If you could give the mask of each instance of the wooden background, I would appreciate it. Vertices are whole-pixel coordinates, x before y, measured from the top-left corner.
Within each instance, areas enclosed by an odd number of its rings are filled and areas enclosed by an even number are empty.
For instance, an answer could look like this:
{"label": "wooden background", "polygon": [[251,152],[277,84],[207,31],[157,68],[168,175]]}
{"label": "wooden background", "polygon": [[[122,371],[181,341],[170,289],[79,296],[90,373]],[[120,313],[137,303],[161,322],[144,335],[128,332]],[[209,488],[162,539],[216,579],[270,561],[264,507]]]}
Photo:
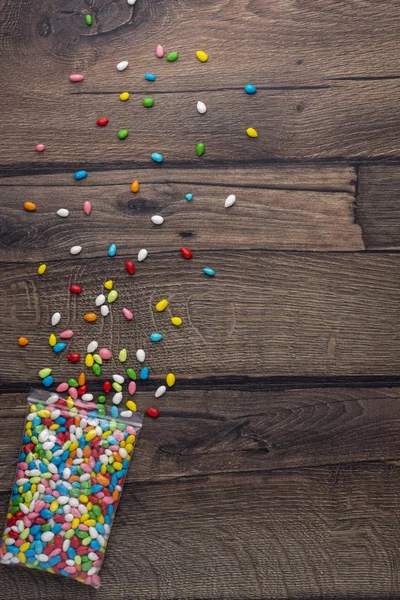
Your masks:
{"label": "wooden background", "polygon": [[[126,345],[131,352],[146,343],[148,332],[161,327],[169,333],[161,344],[149,348],[150,381],[135,395],[141,411],[154,404],[154,390],[169,370],[176,372],[178,384],[157,402],[163,416],[145,423],[112,533],[98,592],[66,579],[15,568],[0,567],[0,599],[185,599],[398,598],[400,594],[399,547],[400,423],[400,138],[400,16],[398,0],[139,0],[133,8],[123,0],[2,0],[0,15],[1,93],[0,344],[0,512],[5,515],[22,429],[27,391],[38,383],[37,370],[50,363],[57,379],[78,372],[60,356],[54,357],[47,344],[50,315],[59,309],[76,331],[75,348],[97,338],[116,350]],[[116,308],[105,323],[85,324],[81,318],[107,277],[114,277],[123,302],[134,307],[135,321],[127,325]],[[153,305],[162,297],[170,298],[172,311],[185,319],[180,330],[167,327],[168,314],[155,316]],[[124,263],[145,246],[150,252],[132,280],[124,271]],[[181,54],[174,64],[154,58],[156,43]],[[85,296],[68,298],[68,284],[82,282]],[[166,155],[163,167],[152,164],[148,155],[156,150]],[[85,82],[73,85],[67,80],[70,72],[85,72]],[[201,64],[193,56],[200,47],[210,53],[209,63]],[[71,174],[80,167],[90,171],[86,180],[76,183]],[[149,217],[156,212],[166,217],[163,227],[152,227]],[[259,87],[256,96],[246,96],[241,88],[249,81]],[[195,251],[192,262],[179,257],[181,244]],[[225,211],[223,201],[230,192],[238,195],[235,206]],[[21,206],[26,199],[36,202],[38,211],[28,215]],[[215,280],[205,279],[200,270],[206,265],[216,268]],[[105,253],[110,243],[118,243],[118,257],[112,261]],[[200,160],[193,151],[198,140],[206,144],[206,154]],[[80,208],[86,199],[94,204],[92,216],[86,218]],[[31,338],[30,346],[20,350],[15,341],[21,334]],[[103,114],[111,119],[108,128],[97,128],[94,121]],[[68,207],[72,214],[65,221],[54,214],[59,207]],[[140,193],[134,196],[128,187],[135,177],[141,181]],[[123,59],[131,61],[128,70],[119,74],[114,66]],[[143,80],[144,72],[157,72],[157,82],[151,85]],[[152,110],[140,106],[145,94],[155,98]],[[122,126],[131,131],[123,143],[114,134]],[[85,247],[76,259],[67,250],[76,243]],[[197,100],[207,103],[207,115],[196,114]],[[245,136],[247,126],[258,128],[258,140]],[[41,279],[35,272],[40,261],[49,265]],[[117,100],[121,91],[132,92],[128,104]],[[90,29],[83,19],[89,11],[95,19]],[[41,156],[33,149],[38,142],[48,147]],[[188,190],[196,197],[191,203],[183,199]]]}

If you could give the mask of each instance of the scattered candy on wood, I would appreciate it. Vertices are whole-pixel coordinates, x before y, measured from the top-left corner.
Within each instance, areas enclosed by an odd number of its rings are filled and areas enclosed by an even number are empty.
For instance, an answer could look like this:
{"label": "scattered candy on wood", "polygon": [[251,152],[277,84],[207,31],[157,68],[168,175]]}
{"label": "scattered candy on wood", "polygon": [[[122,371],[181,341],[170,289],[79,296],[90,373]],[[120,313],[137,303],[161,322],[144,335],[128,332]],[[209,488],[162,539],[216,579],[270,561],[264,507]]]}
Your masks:
{"label": "scattered candy on wood", "polygon": [[192,258],[193,254],[189,249],[185,247],[181,247],[181,249],[180,250],[183,257],[188,260]]}
{"label": "scattered candy on wood", "polygon": [[175,375],[171,372],[167,374],[166,379],[166,383],[168,387],[172,387],[175,385],[176,379]]}
{"label": "scattered candy on wood", "polygon": [[257,132],[254,128],[250,127],[246,130],[247,135],[252,138],[256,138],[258,137],[258,133]]}
{"label": "scattered candy on wood", "polygon": [[171,321],[173,325],[178,326],[182,325],[183,320],[179,317],[176,316],[171,318]]}
{"label": "scattered candy on wood", "polygon": [[159,45],[157,45],[156,50],[156,56],[160,58],[162,58],[164,55],[164,51],[163,46]]}
{"label": "scattered candy on wood", "polygon": [[208,54],[205,52],[201,50],[197,50],[199,51],[196,51],[196,57],[197,57],[199,61],[203,62],[207,62],[208,60]]}
{"label": "scattered candy on wood", "polygon": [[208,276],[213,277],[215,274],[215,270],[205,267],[207,268],[203,268],[203,272]]}
{"label": "scattered candy on wood", "polygon": [[204,102],[200,101],[198,101],[196,107],[199,114],[205,114],[207,110],[207,108]]}
{"label": "scattered candy on wood", "polygon": [[148,255],[148,251],[145,249],[141,249],[138,254],[138,261],[140,262],[144,261],[147,257]]}
{"label": "scattered candy on wood", "polygon": [[163,339],[163,335],[161,333],[153,332],[155,333],[151,333],[149,337],[150,341],[154,342],[158,342],[162,340]]}
{"label": "scattered candy on wood", "polygon": [[111,391],[112,387],[112,386],[111,382],[107,381],[105,381],[102,386],[103,391],[107,394],[108,393]]}
{"label": "scattered candy on wood", "polygon": [[55,353],[59,353],[62,351],[66,348],[66,343],[62,342],[58,342],[53,346],[53,350]]}
{"label": "scattered candy on wood", "polygon": [[173,62],[177,60],[179,57],[179,56],[178,52],[174,51],[172,52],[171,52],[166,56],[166,60],[169,62]]}
{"label": "scattered candy on wood", "polygon": [[95,300],[95,305],[98,307],[102,305],[103,305],[106,300],[105,295],[103,294],[101,294],[97,296]]}
{"label": "scattered candy on wood", "polygon": [[84,80],[84,76],[81,74],[72,74],[69,76],[69,80],[72,82],[79,82],[83,80]]}
{"label": "scattered candy on wood", "polygon": [[162,299],[156,304],[155,308],[157,312],[161,312],[165,310],[168,307],[169,303],[167,299]]}
{"label": "scattered candy on wood", "polygon": [[42,264],[38,267],[37,271],[39,275],[43,275],[46,271],[47,270],[47,266],[46,264]]}
{"label": "scattered candy on wood", "polygon": [[106,305],[102,305],[100,308],[101,315],[104,317],[105,317],[109,314],[110,310],[108,306]]}
{"label": "scattered candy on wood", "polygon": [[144,80],[151,81],[155,81],[156,79],[156,75],[152,73],[146,73],[144,77],[146,79]]}
{"label": "scattered candy on wood", "polygon": [[129,400],[126,402],[126,406],[130,411],[135,412],[136,412],[137,409],[135,401]]}
{"label": "scattered candy on wood", "polygon": [[141,380],[147,380],[149,376],[149,371],[148,367],[143,367],[140,372],[139,376]]}
{"label": "scattered candy on wood", "polygon": [[121,62],[117,64],[117,70],[121,72],[127,69],[128,65],[129,65],[128,61],[121,61]]}
{"label": "scattered candy on wood", "polygon": [[138,349],[136,353],[136,357],[139,362],[143,363],[145,360],[145,351],[142,349]]}
{"label": "scattered candy on wood", "polygon": [[80,180],[86,178],[88,173],[84,170],[80,170],[76,172],[75,171],[74,176],[75,180]]}
{"label": "scattered candy on wood", "polygon": [[126,362],[127,358],[127,351],[124,347],[123,349],[121,349],[118,355],[118,360],[122,363]]}
{"label": "scattered candy on wood", "polygon": [[197,143],[196,148],[196,152],[199,157],[203,155],[205,151],[205,147],[204,143]]}
{"label": "scattered candy on wood", "polygon": [[136,391],[136,382],[134,381],[130,381],[128,385],[128,392],[130,395],[134,395]]}
{"label": "scattered candy on wood", "polygon": [[90,201],[85,201],[83,205],[83,210],[86,215],[89,215],[91,213],[92,209],[92,205]]}
{"label": "scattered candy on wood", "polygon": [[87,353],[94,353],[98,348],[98,343],[96,340],[92,340],[87,346]]}
{"label": "scattered candy on wood", "polygon": [[128,260],[125,264],[126,269],[129,274],[133,275],[135,272],[135,266],[133,262],[129,261]]}
{"label": "scattered candy on wood", "polygon": [[120,384],[123,384],[125,380],[125,379],[122,375],[118,374],[115,374],[112,376],[114,381]]}
{"label": "scattered candy on wood", "polygon": [[115,256],[117,251],[117,247],[115,243],[111,244],[108,250],[108,255],[109,257],[113,257]]}
{"label": "scattered candy on wood", "polygon": [[97,320],[97,316],[96,313],[88,313],[84,315],[84,319],[88,322],[93,322]]}
{"label": "scattered candy on wood", "polygon": [[108,295],[107,297],[107,301],[110,303],[113,303],[118,297],[118,292],[115,290],[111,290]]}
{"label": "scattered candy on wood", "polygon": [[70,289],[71,293],[78,294],[79,294],[83,292],[83,290],[80,286],[76,284],[72,284],[70,287]]}
{"label": "scattered candy on wood", "polygon": [[61,319],[61,315],[60,312],[54,312],[51,318],[51,323],[54,327],[55,326],[59,323]]}
{"label": "scattered candy on wood", "polygon": [[122,140],[128,137],[129,133],[127,129],[122,129],[117,132],[117,137]]}
{"label": "scattered candy on wood", "polygon": [[109,119],[107,117],[103,116],[98,119],[97,122],[96,122],[99,127],[105,127],[109,123]]}
{"label": "scattered candy on wood", "polygon": [[244,86],[244,90],[247,94],[251,95],[255,94],[257,90],[255,86],[251,84],[247,84]]}
{"label": "scattered candy on wood", "polygon": [[55,334],[51,333],[48,339],[48,344],[49,342],[50,347],[54,347],[55,346],[57,342],[57,338],[56,338]]}
{"label": "scattered candy on wood", "polygon": [[35,211],[36,209],[37,208],[35,203],[29,201],[25,201],[27,202],[24,202],[23,206],[26,211],[31,212]]}
{"label": "scattered candy on wood", "polygon": [[128,92],[124,92],[120,94],[119,99],[122,101],[126,101],[130,98],[130,94]]}
{"label": "scattered candy on wood", "polygon": [[79,362],[80,358],[81,358],[79,353],[70,353],[67,358],[70,362],[74,363]]}
{"label": "scattered candy on wood", "polygon": [[23,347],[29,344],[29,342],[28,338],[24,337],[20,337],[19,336],[18,341],[19,346]]}
{"label": "scattered candy on wood", "polygon": [[155,398],[158,398],[165,394],[166,390],[166,386],[163,385],[158,387],[155,393]]}
{"label": "scattered candy on wood", "polygon": [[59,334],[59,337],[62,339],[69,339],[73,337],[74,333],[72,330],[65,330]]}
{"label": "scattered candy on wood", "polygon": [[151,218],[152,223],[156,225],[160,225],[164,222],[164,218],[160,215],[153,215]]}
{"label": "scattered candy on wood", "polygon": [[112,358],[112,354],[110,350],[106,348],[100,348],[98,354],[99,352],[100,357],[105,360],[108,360]]}
{"label": "scattered candy on wood", "polygon": [[127,0],[128,5],[133,6],[134,6],[137,0]]}
{"label": "scattered candy on wood", "polygon": [[126,308],[123,308],[122,311],[124,315],[127,320],[132,320],[133,318],[133,312]]}
{"label": "scattered candy on wood", "polygon": [[143,99],[143,106],[146,107],[152,107],[154,104],[154,99],[149,97],[147,97]]}
{"label": "scattered candy on wood", "polygon": [[85,17],[85,19],[86,25],[91,26],[93,22],[92,16],[88,14]]}
{"label": "scattered candy on wood", "polygon": [[133,381],[136,381],[137,377],[136,371],[132,368],[131,367],[127,368],[125,372],[126,372],[127,376]]}
{"label": "scattered candy on wood", "polygon": [[58,210],[56,214],[60,217],[65,218],[69,216],[69,211],[67,209],[63,208],[62,208]]}
{"label": "scattered candy on wood", "polygon": [[82,249],[82,247],[80,246],[72,246],[70,250],[71,255],[77,255],[81,253]]}
{"label": "scattered candy on wood", "polygon": [[150,416],[148,417],[156,418],[159,416],[159,412],[158,409],[154,408],[150,408],[146,410],[146,415]]}
{"label": "scattered candy on wood", "polygon": [[44,151],[46,150],[44,149],[46,149],[44,144],[37,144],[35,148],[36,151],[40,153]]}
{"label": "scattered candy on wood", "polygon": [[107,280],[104,284],[104,288],[108,290],[111,290],[113,287],[113,280]]}
{"label": "scattered candy on wood", "polygon": [[158,153],[152,153],[151,156],[151,158],[154,162],[161,163],[163,162],[163,158],[162,154]]}

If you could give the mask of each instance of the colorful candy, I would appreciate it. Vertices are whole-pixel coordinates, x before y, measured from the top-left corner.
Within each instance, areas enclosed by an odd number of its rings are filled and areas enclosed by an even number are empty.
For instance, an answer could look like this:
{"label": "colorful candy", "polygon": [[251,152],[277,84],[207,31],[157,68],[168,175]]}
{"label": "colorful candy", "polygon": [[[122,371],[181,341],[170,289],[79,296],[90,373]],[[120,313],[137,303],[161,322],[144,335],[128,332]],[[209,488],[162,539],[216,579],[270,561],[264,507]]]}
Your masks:
{"label": "colorful candy", "polygon": [[65,218],[69,216],[69,211],[67,209],[63,208],[61,208],[55,213],[59,216]]}
{"label": "colorful candy", "polygon": [[37,208],[35,203],[29,201],[25,201],[27,202],[24,202],[23,206],[26,211],[31,212],[35,211],[36,209]]}
{"label": "colorful candy", "polygon": [[78,245],[70,248],[70,251],[71,255],[77,255],[82,251],[82,247]]}
{"label": "colorful candy", "polygon": [[179,57],[179,56],[178,52],[174,51],[172,52],[171,52],[166,56],[166,60],[169,62],[173,62],[177,60]]}
{"label": "colorful candy", "polygon": [[160,58],[162,58],[164,55],[164,50],[162,46],[161,45],[157,45],[156,50],[156,56]]}
{"label": "colorful candy", "polygon": [[204,102],[200,101],[198,101],[196,107],[199,114],[205,114],[207,110],[207,108]]}
{"label": "colorful candy", "polygon": [[81,74],[72,74],[69,76],[69,80],[72,82],[79,82],[83,80],[84,78],[85,77]]}
{"label": "colorful candy", "polygon": [[165,394],[166,390],[166,386],[163,385],[158,387],[155,393],[155,398],[158,398]]}
{"label": "colorful candy", "polygon": [[129,274],[133,275],[135,272],[135,266],[133,262],[129,261],[128,260],[125,264],[126,269]]}
{"label": "colorful candy", "polygon": [[[99,572],[138,433],[141,427],[141,415],[132,411],[123,419],[115,405],[106,415],[106,409],[99,405],[104,412],[102,417],[90,393],[82,393],[82,400],[66,400],[44,391],[36,400],[30,399],[22,447],[17,468],[17,474],[0,550],[0,562],[7,564],[24,564],[30,567],[66,576],[96,587],[100,585]],[[76,396],[76,388],[70,388]]]}
{"label": "colorful candy", "polygon": [[59,337],[63,339],[69,339],[73,337],[74,333],[72,330],[65,330],[59,334]]}
{"label": "colorful candy", "polygon": [[88,322],[93,322],[97,320],[97,316],[96,313],[88,313],[84,315],[84,319]]}
{"label": "colorful candy", "polygon": [[38,267],[37,271],[39,275],[43,275],[46,271],[47,270],[47,266],[46,264],[42,264]]}
{"label": "colorful candy", "polygon": [[19,346],[23,347],[27,345],[28,345],[29,341],[28,338],[24,337],[20,337],[19,336],[18,341]]}
{"label": "colorful candy", "polygon": [[97,123],[97,125],[101,127],[105,127],[109,122],[108,118],[103,116],[98,119],[96,123]]}
{"label": "colorful candy", "polygon": [[247,84],[244,86],[244,90],[247,94],[251,95],[255,94],[257,90],[255,86],[251,84]]}
{"label": "colorful candy", "polygon": [[127,320],[132,320],[133,318],[133,312],[126,308],[123,308],[122,311],[124,315]]}
{"label": "colorful candy", "polygon": [[126,101],[130,98],[130,94],[128,92],[124,92],[120,94],[119,99],[122,101]]}
{"label": "colorful candy", "polygon": [[66,348],[67,344],[64,342],[57,342],[53,347],[53,351],[56,353],[58,353],[62,351]]}
{"label": "colorful candy", "polygon": [[149,376],[149,371],[148,367],[143,367],[140,372],[139,376],[141,380],[147,380]]}
{"label": "colorful candy", "polygon": [[79,353],[70,353],[67,358],[69,361],[74,363],[79,361],[80,359],[81,358]]}
{"label": "colorful candy", "polygon": [[153,98],[147,97],[143,99],[143,106],[146,107],[152,107],[154,105],[154,101]]}
{"label": "colorful candy", "polygon": [[168,307],[169,303],[167,299],[162,299],[156,304],[155,308],[157,312],[161,312],[165,310]]}
{"label": "colorful candy", "polygon": [[40,153],[44,151],[45,151],[45,147],[44,144],[37,144],[35,148],[36,151]]}
{"label": "colorful candy", "polygon": [[162,340],[163,339],[163,335],[161,333],[153,332],[155,333],[151,333],[149,337],[151,342],[158,342]]}
{"label": "colorful candy", "polygon": [[121,349],[118,355],[118,360],[122,363],[126,362],[127,358],[127,352],[126,348],[122,348],[124,349]]}
{"label": "colorful candy", "polygon": [[148,255],[148,251],[145,249],[141,249],[138,254],[138,261],[141,262],[146,259]]}
{"label": "colorful candy", "polygon": [[171,387],[175,385],[176,379],[175,375],[172,373],[168,373],[166,377],[166,383],[168,387]]}
{"label": "colorful candy", "polygon": [[183,257],[188,260],[192,258],[193,254],[189,249],[185,247],[181,247],[181,249],[180,250]]}
{"label": "colorful candy", "polygon": [[178,326],[182,325],[183,320],[179,317],[176,316],[171,318],[171,321],[173,325]]}
{"label": "colorful candy", "polygon": [[86,215],[89,215],[91,213],[92,209],[92,205],[90,201],[85,201],[83,205],[83,210]]}
{"label": "colorful candy", "polygon": [[75,180],[80,180],[86,178],[88,173],[84,170],[82,170],[75,172],[74,175]]}
{"label": "colorful candy", "polygon": [[138,349],[136,353],[136,357],[139,362],[143,363],[145,360],[145,351],[142,349]]}
{"label": "colorful candy", "polygon": [[159,416],[159,412],[158,409],[154,408],[150,408],[146,410],[146,415],[150,416],[148,417],[156,418]]}
{"label": "colorful candy", "polygon": [[108,249],[108,255],[109,257],[113,257],[115,256],[117,251],[117,247],[115,243],[114,243],[110,245]]}
{"label": "colorful candy", "polygon": [[145,73],[144,79],[148,81],[155,81],[156,79],[156,75],[151,73],[147,73],[146,75]]}
{"label": "colorful candy", "polygon": [[205,151],[205,147],[204,143],[197,143],[196,148],[196,152],[199,157],[203,155]]}
{"label": "colorful candy", "polygon": [[72,284],[70,287],[70,289],[71,293],[78,294],[79,294],[83,292],[83,290],[80,286],[76,284]]}
{"label": "colorful candy", "polygon": [[113,287],[113,280],[107,280],[104,284],[104,288],[108,290],[111,290]]}
{"label": "colorful candy", "polygon": [[247,128],[246,132],[249,137],[254,138],[258,137],[258,133],[257,132],[254,128],[250,127],[248,128]]}
{"label": "colorful candy", "polygon": [[199,61],[204,62],[208,61],[208,54],[205,52],[201,50],[197,50],[199,51],[196,51],[196,57],[197,57]]}
{"label": "colorful candy", "polygon": [[236,201],[236,196],[232,194],[226,198],[224,205],[226,209],[232,206]]}
{"label": "colorful candy", "polygon": [[61,319],[61,315],[60,312],[54,312],[51,318],[51,323],[54,327],[55,326],[59,323]]}
{"label": "colorful candy", "polygon": [[151,158],[154,162],[161,163],[163,162],[163,156],[159,153],[152,153],[151,156]]}
{"label": "colorful candy", "polygon": [[118,292],[115,290],[111,290],[108,295],[107,298],[107,299],[109,303],[113,303],[118,297]]}
{"label": "colorful candy", "polygon": [[129,133],[127,129],[122,129],[117,132],[117,137],[122,140],[128,137]]}
{"label": "colorful candy", "polygon": [[129,65],[128,61],[121,61],[121,62],[117,64],[117,70],[121,72],[127,69],[128,65]]}
{"label": "colorful candy", "polygon": [[160,225],[164,222],[164,218],[160,215],[153,215],[151,218],[152,223],[156,225]]}
{"label": "colorful candy", "polygon": [[131,190],[133,193],[137,193],[139,191],[140,185],[138,180],[134,180],[131,185]]}
{"label": "colorful candy", "polygon": [[203,268],[203,272],[208,276],[213,277],[215,274],[215,270],[214,270],[210,268],[206,267],[207,268]]}
{"label": "colorful candy", "polygon": [[188,201],[192,201],[193,199],[193,194],[189,193],[188,192],[185,196],[185,199]]}

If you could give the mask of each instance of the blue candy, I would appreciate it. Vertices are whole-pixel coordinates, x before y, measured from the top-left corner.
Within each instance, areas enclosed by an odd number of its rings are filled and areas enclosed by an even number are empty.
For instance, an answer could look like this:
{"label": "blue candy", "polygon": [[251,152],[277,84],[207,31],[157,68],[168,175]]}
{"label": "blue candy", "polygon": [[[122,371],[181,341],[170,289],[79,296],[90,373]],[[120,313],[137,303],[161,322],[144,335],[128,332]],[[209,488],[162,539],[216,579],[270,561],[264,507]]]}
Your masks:
{"label": "blue candy", "polygon": [[[50,387],[53,383],[54,380],[52,376],[50,375],[48,375],[48,376],[42,379],[42,384],[46,387]],[[55,348],[54,346],[53,350]]]}
{"label": "blue candy", "polygon": [[87,171],[83,170],[82,170],[75,172],[74,177],[77,181],[78,180],[86,178],[87,174],[88,174]]}
{"label": "blue candy", "polygon": [[111,408],[110,412],[112,417],[114,418],[118,418],[119,413],[118,409],[116,405],[113,405]]}
{"label": "blue candy", "polygon": [[251,84],[248,84],[244,86],[244,90],[246,93],[251,95],[256,93],[257,90],[255,86]]}
{"label": "blue candy", "polygon": [[47,509],[42,509],[40,512],[41,517],[42,517],[45,519],[50,519],[53,517],[53,513],[51,510]]}
{"label": "blue candy", "polygon": [[163,339],[163,335],[159,333],[153,333],[149,335],[150,341],[155,342],[161,341]]}
{"label": "blue candy", "polygon": [[215,270],[214,270],[210,268],[203,268],[203,272],[207,275],[211,277],[213,277],[215,274]]}
{"label": "blue candy", "polygon": [[[57,353],[58,353],[65,349],[67,344],[63,342],[57,342],[53,347],[53,351]],[[44,384],[44,379],[43,382]],[[47,379],[46,377],[45,379]]]}
{"label": "blue candy", "polygon": [[145,74],[144,78],[146,79],[144,80],[151,81],[155,81],[156,79],[156,75],[151,73],[146,73],[148,74]]}
{"label": "blue candy", "polygon": [[155,162],[159,163],[163,162],[163,158],[162,154],[158,153],[152,153],[151,155],[151,159]]}
{"label": "blue candy", "polygon": [[193,197],[193,194],[189,193],[185,195],[185,199],[189,201],[192,201]]}
{"label": "blue candy", "polygon": [[[90,546],[95,550],[100,550],[101,546],[97,539],[95,539],[90,542]],[[18,552],[18,549],[17,550]]]}
{"label": "blue candy", "polygon": [[148,367],[143,367],[140,372],[140,374],[139,376],[141,380],[147,380],[149,376],[149,371]]}
{"label": "blue candy", "polygon": [[117,251],[117,247],[115,243],[111,244],[108,250],[108,256],[113,257],[115,256]]}

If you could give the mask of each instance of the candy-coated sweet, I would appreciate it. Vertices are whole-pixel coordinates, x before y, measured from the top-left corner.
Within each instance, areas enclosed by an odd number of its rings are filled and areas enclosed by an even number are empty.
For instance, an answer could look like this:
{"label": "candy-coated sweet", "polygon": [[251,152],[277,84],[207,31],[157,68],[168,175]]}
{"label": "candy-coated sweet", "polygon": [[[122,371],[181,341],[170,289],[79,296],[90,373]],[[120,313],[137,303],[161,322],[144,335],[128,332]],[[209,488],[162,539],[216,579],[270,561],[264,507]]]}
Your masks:
{"label": "candy-coated sweet", "polygon": [[117,137],[122,140],[128,137],[129,133],[127,129],[122,129],[117,132]]}
{"label": "candy-coated sweet", "polygon": [[155,333],[157,332],[150,334],[149,339],[150,337],[150,341],[154,342],[158,342],[162,340],[163,339],[163,335],[160,333]]}
{"label": "candy-coated sweet", "polygon": [[173,325],[178,326],[182,325],[182,319],[179,317],[176,316],[171,318],[171,321]]}
{"label": "candy-coated sweet", "polygon": [[82,293],[83,289],[78,285],[76,284],[72,284],[70,287],[70,289],[71,293],[78,294]]}
{"label": "candy-coated sweet", "polygon": [[154,408],[150,408],[146,410],[146,415],[150,416],[148,417],[156,418],[159,416],[159,412],[158,409]]}
{"label": "candy-coated sweet", "polygon": [[83,80],[84,78],[85,77],[81,74],[72,74],[69,76],[69,80],[72,82],[79,82]]}
{"label": "candy-coated sweet", "polygon": [[168,387],[170,387],[174,386],[175,382],[176,382],[176,378],[174,374],[172,373],[168,373],[166,377],[166,382]]}
{"label": "candy-coated sweet", "polygon": [[47,270],[47,266],[46,264],[42,264],[38,267],[37,271],[39,275],[43,275],[46,271]]}
{"label": "candy-coated sweet", "polygon": [[74,175],[75,180],[80,180],[86,178],[88,173],[84,170],[82,170],[75,172]]}
{"label": "candy-coated sweet", "polygon": [[131,320],[133,319],[133,312],[126,308],[123,308],[122,311],[126,319]]}
{"label": "candy-coated sweet", "polygon": [[23,206],[26,211],[31,212],[35,211],[36,209],[37,208],[35,203],[29,201],[25,201],[27,202],[24,202]]}
{"label": "candy-coated sweet", "polygon": [[28,338],[24,337],[19,337],[18,340],[18,344],[22,347],[27,346],[29,342]]}
{"label": "candy-coated sweet", "polygon": [[36,151],[40,153],[44,151],[46,149],[44,144],[37,144],[35,148]]}
{"label": "candy-coated sweet", "polygon": [[155,81],[156,79],[156,75],[152,73],[146,73],[144,77],[146,79],[144,80],[151,81]]}
{"label": "candy-coated sweet", "polygon": [[106,126],[109,122],[108,118],[103,116],[98,119],[96,123],[97,123],[98,126],[102,127]]}
{"label": "candy-coated sweet", "polygon": [[126,270],[127,270],[129,274],[133,275],[135,272],[135,266],[133,262],[129,261],[128,260],[125,264]]}
{"label": "candy-coated sweet", "polygon": [[199,61],[203,62],[207,62],[208,60],[208,54],[205,52],[201,50],[197,50],[199,51],[196,51],[196,57],[197,57]]}
{"label": "candy-coated sweet", "polygon": [[93,322],[97,320],[97,316],[96,313],[88,313],[84,315],[84,319],[88,322]]}
{"label": "candy-coated sweet", "polygon": [[164,55],[164,50],[162,46],[161,45],[157,45],[156,50],[156,56],[160,58],[162,58]]}
{"label": "candy-coated sweet", "polygon": [[62,351],[66,348],[66,343],[62,342],[57,342],[53,347],[53,351],[57,353],[61,352]]}
{"label": "candy-coated sweet", "polygon": [[169,303],[167,299],[162,299],[156,304],[155,308],[157,312],[161,312],[165,310],[168,307]]}
{"label": "candy-coated sweet", "polygon": [[177,60],[179,57],[179,56],[178,52],[174,51],[172,52],[171,52],[166,56],[166,60],[169,62],[173,62]]}
{"label": "candy-coated sweet", "polygon": [[117,251],[117,247],[115,243],[114,243],[112,244],[111,244],[108,250],[108,256],[113,257],[115,256]]}
{"label": "candy-coated sweet", "polygon": [[215,275],[215,270],[205,267],[207,268],[203,268],[204,275],[205,274],[209,276],[212,277]]}
{"label": "candy-coated sweet", "polygon": [[133,193],[137,193],[139,191],[140,185],[138,180],[134,180],[131,185],[131,190]]}
{"label": "candy-coated sweet", "polygon": [[128,92],[124,92],[120,94],[119,99],[122,101],[126,101],[130,98],[130,94]]}
{"label": "candy-coated sweet", "polygon": [[248,136],[254,138],[258,137],[258,133],[257,132],[254,128],[250,127],[248,128],[247,128],[246,132]]}
{"label": "candy-coated sweet", "polygon": [[188,260],[192,258],[193,254],[189,249],[185,247],[181,247],[181,249],[180,250],[183,257]]}
{"label": "candy-coated sweet", "polygon": [[163,158],[162,154],[156,152],[151,154],[151,158],[154,162],[161,163],[163,162]]}
{"label": "candy-coated sweet", "polygon": [[257,90],[255,86],[251,84],[247,84],[244,86],[244,90],[247,94],[251,95],[255,94]]}

